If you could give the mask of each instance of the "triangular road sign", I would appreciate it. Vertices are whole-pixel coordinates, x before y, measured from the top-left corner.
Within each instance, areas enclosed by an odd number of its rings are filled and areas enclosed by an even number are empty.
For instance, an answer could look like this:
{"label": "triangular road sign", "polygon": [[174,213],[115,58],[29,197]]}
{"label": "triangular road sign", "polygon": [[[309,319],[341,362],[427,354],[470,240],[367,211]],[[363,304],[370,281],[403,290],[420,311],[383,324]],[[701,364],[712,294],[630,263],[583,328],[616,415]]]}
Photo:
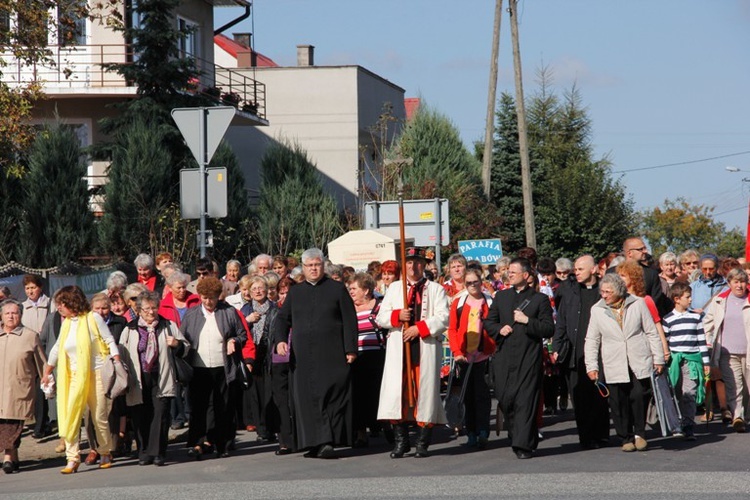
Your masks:
{"label": "triangular road sign", "polygon": [[[171,114],[193,155],[199,165],[207,164],[211,159],[235,115],[236,108],[229,106],[218,106],[220,107],[194,108],[176,108],[172,110]],[[206,157],[204,159],[204,138],[205,146]]]}

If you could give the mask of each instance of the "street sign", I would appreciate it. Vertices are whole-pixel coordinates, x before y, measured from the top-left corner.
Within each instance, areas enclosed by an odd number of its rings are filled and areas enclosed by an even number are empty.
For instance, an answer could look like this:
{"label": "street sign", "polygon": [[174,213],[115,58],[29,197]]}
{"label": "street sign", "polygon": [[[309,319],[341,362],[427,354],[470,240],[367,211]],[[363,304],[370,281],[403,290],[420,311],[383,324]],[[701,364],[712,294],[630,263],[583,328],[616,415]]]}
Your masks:
{"label": "street sign", "polygon": [[[228,190],[227,171],[225,167],[206,169],[207,201],[207,216],[214,218],[222,218],[228,216]],[[186,219],[199,219],[201,212],[200,169],[180,169],[180,200],[181,218]]]}
{"label": "street sign", "polygon": [[[235,114],[236,108],[229,106],[221,106],[217,107],[195,108],[176,108],[172,110],[171,114],[193,155],[199,165],[208,164],[219,145]],[[205,152],[203,146],[205,141]]]}
{"label": "street sign", "polygon": [[[414,239],[414,246],[435,246],[439,244],[445,246],[450,245],[449,218],[449,203],[447,199],[435,199],[425,200],[403,200],[405,229]],[[398,229],[399,225],[398,208],[398,201],[377,201],[365,203],[365,229],[374,229],[394,227]]]}
{"label": "street sign", "polygon": [[478,240],[462,240],[458,241],[459,252],[468,260],[477,260],[483,264],[494,265],[498,259],[502,258],[503,253],[500,239],[482,239]]}

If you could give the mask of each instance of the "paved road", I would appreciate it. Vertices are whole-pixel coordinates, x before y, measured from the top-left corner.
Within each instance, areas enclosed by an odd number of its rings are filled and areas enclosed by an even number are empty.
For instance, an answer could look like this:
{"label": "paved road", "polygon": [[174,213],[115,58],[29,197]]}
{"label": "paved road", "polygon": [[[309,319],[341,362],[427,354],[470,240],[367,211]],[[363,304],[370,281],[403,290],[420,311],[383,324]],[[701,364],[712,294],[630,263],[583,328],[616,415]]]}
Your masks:
{"label": "paved road", "polygon": [[[389,446],[381,439],[374,439],[366,450],[341,449],[337,460],[306,459],[298,454],[277,458],[272,452],[274,445],[257,445],[254,433],[240,433],[237,452],[230,458],[189,461],[179,443],[170,447],[168,467],[138,466],[135,460],[120,460],[108,471],[83,466],[74,476],[61,476],[58,471],[64,464],[63,457],[25,462],[20,473],[0,476],[0,498],[26,499],[71,498],[78,499],[97,498],[138,499],[162,495],[169,499],[257,498],[540,498],[579,499],[583,496],[617,499],[686,499],[720,495],[721,500],[750,498],[750,454],[750,434],[736,434],[718,422],[698,427],[698,441],[691,443],[671,438],[660,438],[655,431],[649,435],[650,451],[638,453],[623,453],[617,446],[584,452],[579,450],[571,411],[562,416],[546,417],[545,439],[532,460],[518,460],[510,449],[504,432],[499,438],[493,435],[488,450],[469,452],[445,430],[437,431],[433,457],[426,459],[406,458],[394,461],[388,457]],[[26,455],[22,444],[22,459],[39,445],[27,446]]]}

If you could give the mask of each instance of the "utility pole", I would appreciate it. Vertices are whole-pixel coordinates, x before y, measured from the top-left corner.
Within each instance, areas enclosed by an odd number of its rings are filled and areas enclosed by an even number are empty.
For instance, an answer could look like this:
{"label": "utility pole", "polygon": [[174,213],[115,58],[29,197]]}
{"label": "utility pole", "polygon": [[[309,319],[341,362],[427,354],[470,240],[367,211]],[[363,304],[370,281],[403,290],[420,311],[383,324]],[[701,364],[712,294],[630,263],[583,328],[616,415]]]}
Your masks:
{"label": "utility pole", "polygon": [[519,38],[517,20],[517,0],[509,0],[509,7],[514,64],[516,104],[521,165],[522,189],[523,197],[526,245],[536,249],[536,240],[532,188],[531,183],[526,120],[522,79],[522,69],[519,44]]}
{"label": "utility pole", "polygon": [[482,180],[486,199],[490,202],[491,191],[490,187],[491,183],[491,172],[495,116],[496,94],[498,74],[499,42],[503,0],[496,0],[493,33],[493,38],[488,95],[485,136],[482,173]]}

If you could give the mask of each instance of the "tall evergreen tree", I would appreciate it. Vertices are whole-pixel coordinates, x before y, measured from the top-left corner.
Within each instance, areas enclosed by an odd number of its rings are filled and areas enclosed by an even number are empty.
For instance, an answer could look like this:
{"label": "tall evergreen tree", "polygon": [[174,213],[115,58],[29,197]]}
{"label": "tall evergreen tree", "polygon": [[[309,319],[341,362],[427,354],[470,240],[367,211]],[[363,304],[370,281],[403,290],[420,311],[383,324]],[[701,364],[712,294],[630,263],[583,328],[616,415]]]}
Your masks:
{"label": "tall evergreen tree", "polygon": [[500,234],[506,250],[517,249],[525,245],[524,211],[523,206],[521,182],[521,165],[518,138],[518,131],[514,98],[507,93],[503,92],[500,98],[498,110],[496,114],[497,124],[493,152],[491,175],[491,201],[497,208],[502,224],[500,228]]}
{"label": "tall evergreen tree", "polygon": [[[540,81],[540,90],[530,98],[528,105],[529,142],[538,251],[541,255],[574,256],[585,252],[599,255],[618,247],[634,227],[633,204],[621,182],[611,178],[610,162],[606,157],[595,160],[591,143],[591,122],[578,90],[575,86],[560,98],[550,90],[548,72],[542,71]],[[498,114],[499,125],[494,148],[492,195],[506,221],[504,232],[507,237],[507,249],[513,251],[525,245],[520,170],[518,156],[516,116],[512,98],[505,93],[501,98]]]}
{"label": "tall evergreen tree", "polygon": [[286,254],[314,246],[324,249],[328,242],[341,235],[342,229],[335,201],[332,196],[326,193],[316,167],[309,159],[306,152],[298,145],[286,144],[274,144],[266,150],[261,163],[261,177],[260,204],[258,208],[257,233],[257,250],[261,252]]}
{"label": "tall evergreen tree", "polygon": [[177,187],[167,166],[172,165],[172,157],[169,151],[163,147],[166,126],[154,127],[146,120],[136,119],[132,124],[117,133],[113,150],[112,161],[107,172],[109,180],[104,189],[104,213],[98,229],[104,252],[129,258],[141,252],[149,252],[153,255],[168,248],[158,247],[162,233],[162,223],[171,224],[170,219],[176,215],[170,208],[177,198]]}
{"label": "tall evergreen tree", "polygon": [[59,123],[45,129],[38,134],[30,151],[28,173],[23,180],[24,190],[24,213],[21,227],[20,250],[22,261],[27,265],[38,267],[51,267],[71,262],[92,251],[93,217],[89,207],[90,195],[86,181],[87,167],[82,155],[78,138],[72,128]]}

